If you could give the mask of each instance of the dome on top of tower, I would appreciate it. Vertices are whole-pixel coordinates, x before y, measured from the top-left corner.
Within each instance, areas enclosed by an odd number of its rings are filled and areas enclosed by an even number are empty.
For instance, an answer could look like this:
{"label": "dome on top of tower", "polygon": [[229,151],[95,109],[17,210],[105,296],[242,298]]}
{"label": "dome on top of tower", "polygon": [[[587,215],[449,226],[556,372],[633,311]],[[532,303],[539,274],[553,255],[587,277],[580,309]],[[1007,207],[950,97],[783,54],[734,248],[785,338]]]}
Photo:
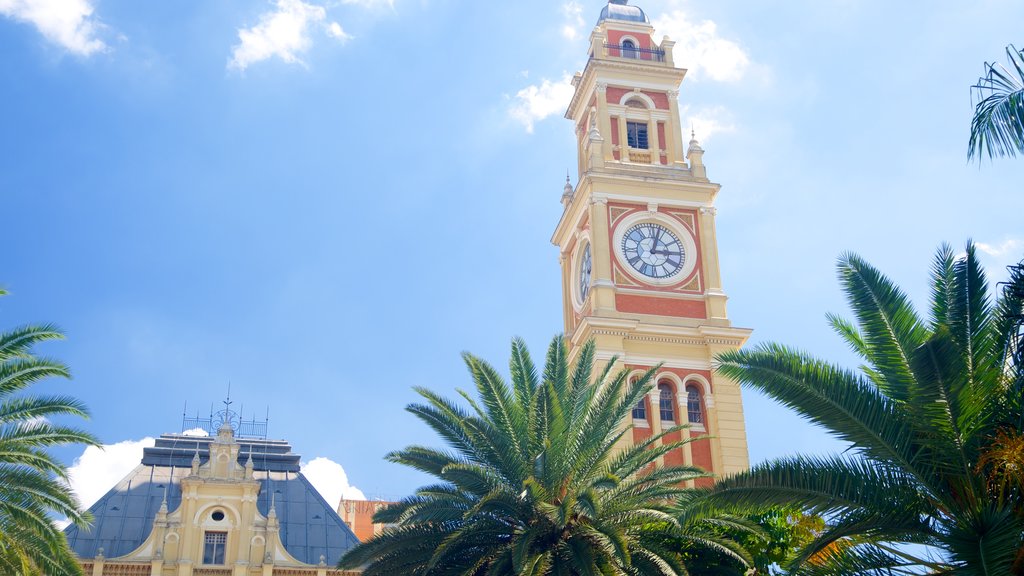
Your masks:
{"label": "dome on top of tower", "polygon": [[620,20],[636,22],[649,23],[649,19],[642,9],[636,6],[628,5],[628,0],[609,0],[608,4],[602,9],[598,22],[599,23],[605,20]]}

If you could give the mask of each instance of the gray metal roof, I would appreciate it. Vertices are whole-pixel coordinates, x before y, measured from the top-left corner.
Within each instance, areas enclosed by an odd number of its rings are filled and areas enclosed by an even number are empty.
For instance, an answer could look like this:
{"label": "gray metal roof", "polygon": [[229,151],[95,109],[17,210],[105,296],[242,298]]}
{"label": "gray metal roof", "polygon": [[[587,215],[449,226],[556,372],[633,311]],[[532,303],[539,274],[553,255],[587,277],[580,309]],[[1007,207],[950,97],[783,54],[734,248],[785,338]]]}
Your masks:
{"label": "gray metal roof", "polygon": [[[112,558],[126,555],[141,545],[151,532],[153,521],[166,492],[168,510],[174,511],[181,503],[180,479],[189,474],[192,460],[198,446],[201,462],[208,460],[210,438],[164,435],[157,439],[154,447],[145,448],[141,464],[89,508],[95,518],[92,530],[86,531],[72,525],[64,530],[72,550],[81,558],[94,558],[101,546],[105,557]],[[329,566],[335,564],[346,551],[358,544],[358,540],[334,509],[299,472],[301,455],[293,453],[287,442],[240,438],[236,441],[240,444],[239,463],[244,465],[252,449],[255,478],[262,483],[256,507],[265,517],[269,511],[272,494],[280,526],[280,538],[289,554],[306,564],[318,564],[322,554]]]}
{"label": "gray metal roof", "polygon": [[610,0],[608,4],[602,9],[598,22],[599,23],[605,20],[620,20],[636,22],[649,23],[649,19],[642,9],[636,6],[627,5],[627,0]]}

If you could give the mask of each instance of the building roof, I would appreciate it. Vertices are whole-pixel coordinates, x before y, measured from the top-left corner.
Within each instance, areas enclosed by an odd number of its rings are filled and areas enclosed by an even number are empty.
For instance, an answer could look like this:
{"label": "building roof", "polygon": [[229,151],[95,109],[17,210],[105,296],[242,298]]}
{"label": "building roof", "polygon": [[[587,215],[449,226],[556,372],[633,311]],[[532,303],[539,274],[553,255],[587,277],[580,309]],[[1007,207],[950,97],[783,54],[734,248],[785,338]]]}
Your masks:
{"label": "building roof", "polygon": [[649,19],[642,9],[636,6],[627,5],[628,0],[611,0],[602,10],[597,24],[605,20],[621,20],[634,22],[649,23]]}
{"label": "building roof", "polygon": [[[94,524],[88,532],[72,525],[64,530],[70,546],[80,558],[94,558],[102,547],[104,557],[111,558],[127,555],[141,545],[150,534],[157,511],[165,497],[170,511],[177,509],[181,502],[180,479],[190,473],[192,459],[197,451],[203,464],[208,460],[211,438],[170,434],[159,437],[154,446],[145,449],[141,463],[89,509],[94,516]],[[280,538],[286,549],[295,559],[308,564],[318,564],[322,554],[329,566],[335,564],[346,551],[358,544],[358,540],[334,510],[300,472],[300,455],[293,453],[289,444],[283,441],[239,438],[239,464],[244,466],[251,452],[255,479],[262,482],[256,507],[263,516],[268,514],[272,499],[280,525]]]}

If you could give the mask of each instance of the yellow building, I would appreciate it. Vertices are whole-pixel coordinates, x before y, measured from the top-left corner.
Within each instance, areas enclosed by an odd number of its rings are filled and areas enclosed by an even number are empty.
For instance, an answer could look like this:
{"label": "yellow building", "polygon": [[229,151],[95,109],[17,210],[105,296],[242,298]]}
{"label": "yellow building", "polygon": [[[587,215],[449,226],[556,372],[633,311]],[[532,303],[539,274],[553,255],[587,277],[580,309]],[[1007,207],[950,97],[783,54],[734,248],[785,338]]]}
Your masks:
{"label": "yellow building", "polygon": [[87,576],[318,576],[356,574],[333,569],[343,553],[358,543],[354,534],[300,472],[300,455],[293,453],[287,442],[253,438],[236,438],[233,428],[239,426],[229,411],[212,438],[170,434],[160,436],[152,448],[146,448],[141,463],[89,509],[96,519],[91,531],[71,526],[64,530],[71,548],[80,557]]}
{"label": "yellow building", "polygon": [[695,137],[684,147],[678,100],[686,70],[674,66],[671,39],[654,40],[652,24],[642,10],[621,0],[613,0],[604,8],[590,37],[589,58],[583,71],[573,77],[574,94],[565,116],[574,123],[578,146],[578,182],[574,189],[567,180],[562,200],[564,211],[551,240],[560,250],[565,329],[574,355],[582,343],[595,339],[599,361],[615,357],[638,374],[662,362],[653,393],[633,411],[633,432],[625,441],[638,441],[677,423],[690,423],[689,435],[703,438],[664,458],[671,463],[692,463],[722,476],[748,468],[747,445],[739,385],[713,372],[713,355],[742,346],[751,331],[732,326],[727,315],[715,234],[715,199],[721,187],[708,179],[701,148]]}

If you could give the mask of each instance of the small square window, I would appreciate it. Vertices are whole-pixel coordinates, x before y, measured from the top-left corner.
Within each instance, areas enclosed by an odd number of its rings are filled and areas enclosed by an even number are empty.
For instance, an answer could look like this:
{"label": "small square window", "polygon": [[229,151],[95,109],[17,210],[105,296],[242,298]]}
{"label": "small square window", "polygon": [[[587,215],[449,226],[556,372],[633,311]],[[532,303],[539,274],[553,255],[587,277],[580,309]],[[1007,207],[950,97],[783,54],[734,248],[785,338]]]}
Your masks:
{"label": "small square window", "polygon": [[636,149],[648,149],[648,123],[627,121],[627,135],[628,147]]}
{"label": "small square window", "polygon": [[204,545],[203,564],[210,565],[225,565],[226,532],[211,532],[204,533]]}

